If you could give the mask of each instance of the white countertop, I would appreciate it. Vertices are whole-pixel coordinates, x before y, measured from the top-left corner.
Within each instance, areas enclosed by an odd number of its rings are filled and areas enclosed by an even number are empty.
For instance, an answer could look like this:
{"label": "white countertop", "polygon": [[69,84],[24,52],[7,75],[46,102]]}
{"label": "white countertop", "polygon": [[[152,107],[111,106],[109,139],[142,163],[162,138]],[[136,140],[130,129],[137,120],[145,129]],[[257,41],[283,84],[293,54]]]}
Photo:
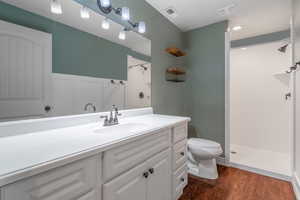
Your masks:
{"label": "white countertop", "polygon": [[23,178],[29,175],[36,174],[31,171],[42,166],[66,159],[79,154],[95,151],[99,152],[104,151],[116,145],[125,140],[135,139],[140,136],[143,136],[157,130],[169,127],[179,123],[186,122],[191,118],[183,117],[168,116],[152,114],[137,116],[120,119],[120,125],[113,126],[116,128],[125,124],[142,124],[146,126],[132,130],[127,130],[120,127],[117,131],[112,132],[108,131],[104,133],[96,133],[94,130],[103,129],[102,122],[69,127],[49,130],[6,137],[0,137],[0,186],[2,186],[18,179],[18,175]]}

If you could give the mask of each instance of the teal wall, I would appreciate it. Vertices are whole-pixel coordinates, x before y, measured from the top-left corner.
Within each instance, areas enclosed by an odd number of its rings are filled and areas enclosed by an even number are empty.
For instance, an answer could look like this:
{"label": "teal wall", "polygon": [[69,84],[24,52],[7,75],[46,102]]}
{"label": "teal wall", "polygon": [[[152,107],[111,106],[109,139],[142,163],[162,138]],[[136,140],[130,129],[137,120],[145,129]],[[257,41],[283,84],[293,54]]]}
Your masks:
{"label": "teal wall", "polygon": [[188,71],[187,89],[185,94],[188,104],[187,111],[192,118],[192,120],[189,133],[191,137],[195,136],[216,141],[220,143],[224,150],[225,142],[225,33],[228,24],[225,20],[224,22],[214,24],[198,29],[190,31],[185,33],[184,37],[186,44],[187,57],[186,60]]}
{"label": "teal wall", "polygon": [[288,30],[284,30],[286,31],[281,31],[268,34],[261,35],[253,37],[246,38],[238,40],[231,41],[231,46],[232,48],[236,48],[246,46],[261,44],[266,43],[277,41],[279,41],[290,37],[290,31]]}
{"label": "teal wall", "polygon": [[[146,37],[150,39],[152,43],[151,49],[152,65],[152,104],[155,113],[179,115],[186,115],[184,104],[185,98],[182,94],[185,89],[185,83],[174,83],[165,81],[165,72],[166,68],[176,65],[185,67],[183,59],[178,59],[165,53],[165,48],[172,46],[183,48],[183,33],[156,10],[143,0],[112,0],[114,6],[119,7],[126,6],[130,8],[132,21],[145,21],[147,25],[147,30]],[[95,0],[86,0],[90,2]]]}
{"label": "teal wall", "polygon": [[4,3],[0,3],[0,19],[49,33],[52,33],[53,41],[53,72],[60,73],[106,78],[123,79],[127,79],[127,55],[131,54],[136,57],[149,60],[149,57],[140,54],[136,52],[132,52],[129,48],[120,45],[88,33],[80,31],[71,27],[51,20],[46,18],[26,11]]}
{"label": "teal wall", "polygon": [[[57,72],[75,74],[84,74],[90,76],[94,76],[107,78],[126,79],[127,66],[118,59],[110,59],[119,56],[123,57],[124,50],[122,49],[117,52],[112,52],[115,48],[111,42],[98,38],[90,34],[79,31],[75,29],[42,17],[24,11],[0,2],[0,19],[5,20],[22,25],[43,31],[53,33],[53,71]],[[119,7],[126,6],[130,8],[133,21],[145,21],[147,25],[147,30],[146,37],[152,41],[152,45],[151,49],[152,55],[152,105],[156,113],[167,114],[184,115],[184,98],[182,94],[185,84],[176,84],[165,81],[165,70],[170,66],[179,65],[183,66],[182,61],[175,58],[165,53],[165,48],[172,46],[183,47],[182,42],[182,32],[158,12],[143,0],[113,0],[114,4]],[[102,55],[94,51],[96,49],[101,49],[103,46],[108,47],[107,51],[105,50]],[[81,54],[83,51],[89,59],[86,61]],[[100,62],[105,64],[99,64]]]}

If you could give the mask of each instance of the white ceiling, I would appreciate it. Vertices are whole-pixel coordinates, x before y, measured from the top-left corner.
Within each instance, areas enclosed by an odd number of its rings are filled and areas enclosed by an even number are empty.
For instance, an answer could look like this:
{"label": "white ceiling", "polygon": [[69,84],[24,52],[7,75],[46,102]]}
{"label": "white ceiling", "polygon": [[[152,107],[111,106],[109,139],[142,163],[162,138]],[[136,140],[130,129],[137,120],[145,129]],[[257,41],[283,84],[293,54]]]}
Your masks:
{"label": "white ceiling", "polygon": [[[145,0],[160,12],[183,31],[186,31],[205,26],[214,23],[229,19],[231,27],[238,25],[243,26],[243,30],[232,33],[232,39],[234,40],[269,33],[289,29],[290,11],[290,0]],[[222,8],[234,4],[235,6],[232,11],[228,16],[220,16],[217,11]],[[174,8],[177,13],[177,17],[173,18],[168,15],[165,10],[170,7]]]}
{"label": "white ceiling", "polygon": [[119,32],[122,28],[122,26],[114,22],[111,22],[111,26],[109,30],[105,30],[101,28],[101,23],[104,17],[92,11],[90,12],[91,16],[90,19],[85,20],[80,17],[80,13],[81,5],[72,0],[62,0],[60,1],[62,5],[63,13],[62,15],[55,15],[50,12],[50,0],[0,0],[7,3],[26,10],[62,23],[78,29],[92,34],[106,39],[113,42],[123,45],[138,52],[151,56],[151,41],[144,37],[134,32],[128,32],[126,40],[119,40],[118,37]]}

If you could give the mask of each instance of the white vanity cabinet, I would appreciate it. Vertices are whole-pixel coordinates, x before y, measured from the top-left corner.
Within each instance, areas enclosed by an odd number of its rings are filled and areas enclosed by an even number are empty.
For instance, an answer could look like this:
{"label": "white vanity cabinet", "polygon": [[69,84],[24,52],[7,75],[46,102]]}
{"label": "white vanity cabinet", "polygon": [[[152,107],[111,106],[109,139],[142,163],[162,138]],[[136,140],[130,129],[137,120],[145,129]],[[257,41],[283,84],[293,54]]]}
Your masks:
{"label": "white vanity cabinet", "polygon": [[186,150],[187,136],[187,123],[183,123],[172,127],[164,128],[144,135],[140,135],[137,139],[125,139],[116,143],[112,147],[108,147],[93,156],[82,159],[48,171],[4,186],[0,190],[0,200],[176,200],[181,196],[183,189],[187,183],[187,154]]}
{"label": "white vanity cabinet", "polygon": [[187,171],[187,133],[188,135],[187,128],[187,123],[183,123],[173,128],[172,141],[172,153],[173,151],[172,158],[172,174],[173,172],[172,178],[173,186],[172,193],[173,197],[172,198],[173,200],[177,200],[182,194],[184,189],[188,182],[187,181],[188,177],[187,176],[188,172]]}
{"label": "white vanity cabinet", "polygon": [[101,155],[97,155],[92,157],[81,160],[75,162],[49,171],[17,182],[3,187],[1,190],[1,200],[101,200]]}
{"label": "white vanity cabinet", "polygon": [[104,200],[167,200],[171,200],[171,186],[170,159],[171,161],[170,153],[170,149],[167,149],[142,163],[127,172],[107,183],[103,187],[103,194]]}
{"label": "white vanity cabinet", "polygon": [[171,129],[164,129],[166,130],[161,130],[154,133],[150,135],[129,143],[127,143],[118,147],[114,148],[108,150],[103,153],[103,175],[104,183],[136,166],[152,156],[170,147],[171,143]]}
{"label": "white vanity cabinet", "polygon": [[103,175],[105,183],[103,187],[103,200],[177,200],[181,195],[185,186],[187,185],[187,123],[183,123],[164,131],[161,131],[145,138],[104,152],[103,165]]}

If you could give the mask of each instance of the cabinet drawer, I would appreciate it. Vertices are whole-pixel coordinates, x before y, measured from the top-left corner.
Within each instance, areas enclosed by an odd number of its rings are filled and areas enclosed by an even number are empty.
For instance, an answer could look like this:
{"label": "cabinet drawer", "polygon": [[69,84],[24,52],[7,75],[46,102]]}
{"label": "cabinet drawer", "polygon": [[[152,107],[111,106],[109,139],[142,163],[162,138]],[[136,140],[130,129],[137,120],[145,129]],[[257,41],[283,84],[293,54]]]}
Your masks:
{"label": "cabinet drawer", "polygon": [[103,166],[103,174],[105,182],[122,173],[128,170],[157,153],[169,147],[171,143],[171,130],[169,129],[157,133],[139,140],[129,143],[123,145],[107,151],[104,153]]}
{"label": "cabinet drawer", "polygon": [[182,194],[184,189],[188,182],[187,169],[187,165],[184,165],[176,171],[173,176],[174,176],[173,181],[173,192],[174,200],[180,199],[179,198]]}
{"label": "cabinet drawer", "polygon": [[187,140],[182,140],[174,145],[173,150],[173,170],[176,170],[187,162]]}
{"label": "cabinet drawer", "polygon": [[184,124],[183,124],[174,128],[173,135],[173,142],[174,144],[180,141],[181,140],[183,140],[187,138],[187,123],[186,123]]}
{"label": "cabinet drawer", "polygon": [[32,177],[26,179],[9,185],[2,188],[2,195],[1,200],[49,200],[47,199],[56,200],[97,200],[101,199],[101,190],[100,186],[101,174],[101,155],[85,159],[66,165]]}

